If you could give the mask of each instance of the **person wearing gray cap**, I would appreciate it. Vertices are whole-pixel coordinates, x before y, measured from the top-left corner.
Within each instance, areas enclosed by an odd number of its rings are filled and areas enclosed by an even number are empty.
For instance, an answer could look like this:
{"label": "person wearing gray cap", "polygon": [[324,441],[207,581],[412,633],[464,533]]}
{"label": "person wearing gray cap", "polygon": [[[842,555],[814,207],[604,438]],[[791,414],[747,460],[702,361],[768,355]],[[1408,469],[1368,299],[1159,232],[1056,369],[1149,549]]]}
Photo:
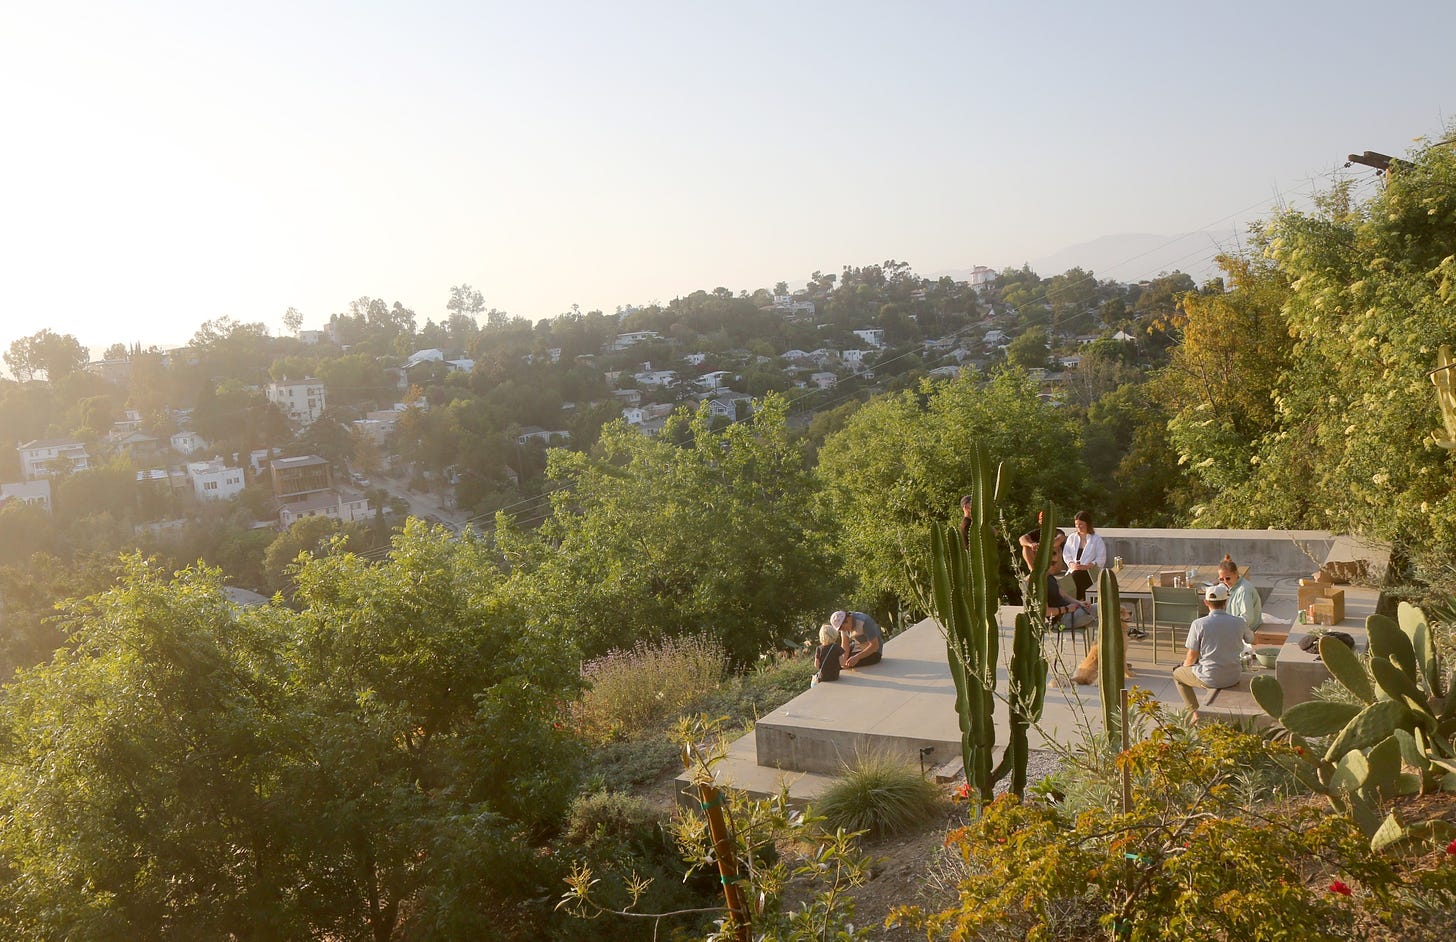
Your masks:
{"label": "person wearing gray cap", "polygon": [[1217,689],[1234,686],[1240,681],[1245,621],[1225,610],[1230,596],[1228,587],[1220,582],[1207,588],[1204,595],[1210,613],[1192,622],[1185,646],[1187,650],[1184,662],[1172,672],[1178,692],[1196,719],[1199,703],[1195,688]]}
{"label": "person wearing gray cap", "polygon": [[841,658],[842,667],[848,669],[875,664],[881,660],[883,639],[880,627],[871,616],[860,612],[847,612],[842,610],[832,613],[829,624],[841,634],[841,641],[844,653]]}

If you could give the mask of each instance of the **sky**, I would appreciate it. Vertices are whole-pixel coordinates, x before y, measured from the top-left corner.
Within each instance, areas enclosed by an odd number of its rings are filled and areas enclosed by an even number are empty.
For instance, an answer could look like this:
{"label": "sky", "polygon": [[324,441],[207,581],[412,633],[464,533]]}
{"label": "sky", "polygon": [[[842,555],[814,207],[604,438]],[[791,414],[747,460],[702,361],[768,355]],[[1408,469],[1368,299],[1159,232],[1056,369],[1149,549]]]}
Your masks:
{"label": "sky", "polygon": [[73,334],[99,354],[111,342],[178,345],[213,317],[263,322],[278,334],[290,306],[314,329],[362,295],[403,303],[424,320],[443,318],[451,285],[473,284],[491,307],[529,318],[668,300],[701,288],[753,289],[895,258],[924,274],[1068,258],[1067,248],[1126,233],[1167,237],[1169,252],[1098,260],[1093,272],[1129,280],[1171,267],[1207,271],[1210,256],[1279,206],[1300,207],[1342,175],[1373,192],[1373,170],[1342,167],[1349,152],[1399,153],[1443,137],[1456,105],[1456,4],[1421,0],[1391,7],[1341,2],[1108,3],[997,2],[491,2],[36,2],[0,2],[0,216],[0,348],[43,328]]}

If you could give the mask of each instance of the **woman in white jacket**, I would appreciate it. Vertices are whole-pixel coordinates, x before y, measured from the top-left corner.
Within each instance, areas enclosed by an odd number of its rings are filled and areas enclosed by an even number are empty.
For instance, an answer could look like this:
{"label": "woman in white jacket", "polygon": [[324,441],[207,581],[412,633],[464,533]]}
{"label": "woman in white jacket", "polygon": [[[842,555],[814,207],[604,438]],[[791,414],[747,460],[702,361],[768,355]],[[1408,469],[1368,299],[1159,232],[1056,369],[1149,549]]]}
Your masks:
{"label": "woman in white jacket", "polygon": [[1075,532],[1069,536],[1063,547],[1063,559],[1072,574],[1078,600],[1084,600],[1088,589],[1093,584],[1089,570],[1091,566],[1106,567],[1106,546],[1101,536],[1096,534],[1091,515],[1087,510],[1080,510],[1074,516]]}

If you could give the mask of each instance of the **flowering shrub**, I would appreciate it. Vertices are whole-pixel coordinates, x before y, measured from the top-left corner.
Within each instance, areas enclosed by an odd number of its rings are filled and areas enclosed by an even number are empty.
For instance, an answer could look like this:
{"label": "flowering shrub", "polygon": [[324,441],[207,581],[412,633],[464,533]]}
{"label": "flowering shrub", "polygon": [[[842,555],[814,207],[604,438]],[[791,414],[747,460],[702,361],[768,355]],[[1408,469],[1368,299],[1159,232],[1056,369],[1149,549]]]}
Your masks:
{"label": "flowering shrub", "polygon": [[664,727],[676,720],[684,708],[717,689],[725,673],[727,660],[720,646],[705,638],[682,637],[651,644],[640,642],[628,651],[614,651],[586,663],[580,673],[587,689],[570,710],[574,728],[583,738],[598,742],[637,738],[644,734],[660,734]]}
{"label": "flowering shrub", "polygon": [[1147,737],[1116,757],[1132,781],[1132,803],[1124,812],[1118,799],[1071,816],[1064,808],[1030,805],[1005,796],[987,806],[982,816],[949,839],[961,862],[958,904],[936,913],[907,906],[893,918],[927,930],[931,937],[976,938],[1185,940],[1191,938],[1272,939],[1449,939],[1456,906],[1456,867],[1444,853],[1437,863],[1378,854],[1348,818],[1330,813],[1320,800],[1249,801],[1244,781],[1251,767],[1270,766],[1288,746],[1215,723],[1190,729],[1163,724],[1158,706],[1144,702],[1137,707],[1155,723]]}

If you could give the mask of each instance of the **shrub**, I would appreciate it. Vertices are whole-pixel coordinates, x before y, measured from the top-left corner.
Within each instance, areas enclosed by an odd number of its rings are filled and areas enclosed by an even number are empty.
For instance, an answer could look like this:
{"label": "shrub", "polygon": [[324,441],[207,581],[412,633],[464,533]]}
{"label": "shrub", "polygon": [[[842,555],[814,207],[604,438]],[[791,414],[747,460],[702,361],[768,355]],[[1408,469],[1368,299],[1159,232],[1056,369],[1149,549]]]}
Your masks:
{"label": "shrub", "polygon": [[661,733],[685,708],[718,688],[725,672],[727,658],[719,646],[707,638],[668,639],[653,646],[641,641],[629,651],[614,651],[584,664],[581,674],[588,688],[572,710],[575,728],[587,740],[605,742]]}
{"label": "shrub", "polygon": [[[1291,755],[1291,746],[1217,724],[1187,728],[1165,724],[1160,707],[1143,697],[1133,702],[1155,724],[1148,737],[1117,756],[1115,766],[1131,776],[1133,804],[1124,814],[1117,799],[1079,810],[1032,806],[1004,797],[987,806],[982,816],[949,840],[961,858],[957,902],[936,913],[906,907],[896,915],[937,937],[1094,939],[1118,936],[1149,940],[1201,937],[1235,939],[1390,939],[1443,938],[1456,897],[1456,870],[1443,859],[1396,866],[1399,859],[1371,851],[1369,842],[1346,817],[1330,814],[1311,799],[1256,802],[1249,793],[1279,786],[1278,759]],[[1103,789],[1072,785],[1067,789],[1090,797]],[[1071,765],[1062,774],[1074,779],[1080,771]]]}
{"label": "shrub", "polygon": [[881,836],[901,833],[926,823],[935,817],[941,806],[940,789],[933,783],[924,779],[916,769],[884,756],[862,757],[822,794],[814,804],[815,811],[824,818],[828,827],[854,831],[866,831]]}

